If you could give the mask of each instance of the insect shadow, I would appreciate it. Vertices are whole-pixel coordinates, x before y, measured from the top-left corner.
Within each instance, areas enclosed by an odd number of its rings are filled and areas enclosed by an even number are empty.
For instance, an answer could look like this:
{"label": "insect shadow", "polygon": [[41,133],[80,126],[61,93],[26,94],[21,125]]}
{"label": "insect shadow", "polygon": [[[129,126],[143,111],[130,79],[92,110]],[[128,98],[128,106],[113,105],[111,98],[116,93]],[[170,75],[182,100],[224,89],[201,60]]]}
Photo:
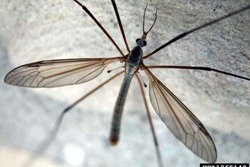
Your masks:
{"label": "insect shadow", "polygon": [[[150,69],[180,69],[193,70],[208,71],[230,76],[249,81],[249,78],[210,67],[198,66],[156,65],[146,66],[144,62],[156,53],[175,42],[194,32],[245,11],[249,9],[250,5],[202,25],[182,33],[173,38],[146,55],[143,54],[142,48],[147,45],[147,36],[154,26],[157,19],[157,10],[156,8],[154,20],[148,30],[145,30],[145,21],[147,5],[144,10],[143,18],[142,35],[136,39],[136,44],[131,51],[129,47],[117,7],[115,0],[111,0],[124,43],[125,43],[127,54],[124,53],[105,29],[88,9],[88,8],[77,0],[73,0],[77,4],[87,13],[112,43],[117,50],[121,55],[120,57],[98,58],[87,58],[67,59],[47,60],[26,64],[18,67],[9,72],[4,79],[6,83],[17,86],[37,88],[42,87],[48,88],[68,85],[79,84],[92,80],[101,74],[108,65],[114,62],[120,62],[124,64],[124,69],[111,77],[87,93],[65,109],[61,114],[57,121],[54,129],[50,133],[47,139],[40,146],[36,154],[41,155],[49,146],[56,136],[61,123],[65,114],[81,101],[121,74],[123,74],[124,78],[115,104],[113,116],[111,124],[110,136],[109,140],[112,145],[116,145],[119,140],[120,128],[123,110],[130,84],[134,77],[138,82],[145,106],[147,115],[152,133],[159,167],[163,167],[163,163],[157,139],[148,106],[144,89],[147,85],[142,81],[139,74],[139,70],[143,71],[148,76],[149,82],[149,95],[152,106],[160,118],[177,139],[178,139],[190,150],[195,154],[204,160],[211,163],[215,162],[217,158],[217,154],[216,147],[212,138],[206,129],[200,121],[153,73]],[[31,166],[36,157],[31,157],[24,166]]]}

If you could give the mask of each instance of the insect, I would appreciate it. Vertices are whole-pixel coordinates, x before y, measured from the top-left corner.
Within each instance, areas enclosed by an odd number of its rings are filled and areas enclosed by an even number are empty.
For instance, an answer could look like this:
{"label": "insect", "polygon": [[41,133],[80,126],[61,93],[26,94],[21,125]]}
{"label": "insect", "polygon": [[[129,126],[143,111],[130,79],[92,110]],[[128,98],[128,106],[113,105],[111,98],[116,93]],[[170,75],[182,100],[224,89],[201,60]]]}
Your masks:
{"label": "insect", "polygon": [[155,13],[155,19],[150,28],[145,32],[145,17],[147,6],[144,11],[143,22],[143,33],[141,37],[136,40],[136,45],[131,51],[128,45],[116,4],[114,0],[111,1],[115,12],[121,33],[123,37],[128,54],[124,54],[109,34],[89,10],[82,4],[78,1],[74,0],[93,20],[97,25],[101,29],[114,45],[122,56],[109,58],[91,58],[69,59],[50,60],[37,62],[24,65],[16,68],[7,74],[5,78],[6,83],[18,86],[31,87],[55,87],[83,83],[91,80],[100,75],[109,64],[118,61],[124,63],[125,70],[118,73],[98,86],[80,99],[64,110],[61,119],[59,119],[59,123],[63,116],[68,111],[79,102],[119,75],[124,74],[124,79],[117,99],[111,124],[110,139],[110,143],[114,145],[119,141],[120,127],[124,104],[126,100],[127,93],[132,79],[136,78],[140,86],[141,91],[149,120],[156,148],[159,166],[163,166],[156,136],[154,130],[145,95],[142,82],[138,73],[140,69],[145,72],[149,79],[149,92],[150,100],[156,112],[172,133],[194,153],[206,161],[211,162],[215,162],[217,157],[217,153],[215,145],[209,133],[198,119],[150,70],[154,68],[168,68],[187,69],[211,71],[235,77],[246,80],[250,79],[245,77],[208,67],[192,66],[145,66],[144,61],[159,51],[171,44],[194,32],[234,15],[249,9],[249,6],[208,23],[185,32],[170,40],[147,55],[143,55],[143,49],[147,44],[146,39],[148,34],[152,29],[157,19],[157,9]]}

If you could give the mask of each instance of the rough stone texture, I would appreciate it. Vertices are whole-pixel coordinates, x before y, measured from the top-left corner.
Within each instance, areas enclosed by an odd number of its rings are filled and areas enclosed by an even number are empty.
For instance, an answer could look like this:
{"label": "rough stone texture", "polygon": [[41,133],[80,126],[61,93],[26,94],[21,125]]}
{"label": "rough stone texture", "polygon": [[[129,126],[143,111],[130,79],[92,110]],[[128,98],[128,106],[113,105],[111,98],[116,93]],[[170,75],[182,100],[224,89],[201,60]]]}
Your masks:
{"label": "rough stone texture", "polygon": [[[74,2],[65,0],[56,2],[38,0],[28,1],[18,0],[12,1],[2,0],[0,10],[0,18],[1,22],[0,31],[0,89],[1,93],[0,130],[0,158],[1,166],[20,166],[27,156],[36,150],[53,126],[61,111],[79,97],[112,74],[103,73],[100,77],[86,84],[52,89],[31,89],[14,87],[4,84],[3,79],[7,72],[16,66],[35,61],[48,59],[82,57],[97,57],[120,56],[117,51],[93,22]],[[98,167],[157,166],[155,152],[142,99],[138,90],[138,84],[133,81],[128,97],[123,117],[121,139],[117,147],[111,147],[108,142],[110,124],[114,103],[121,84],[122,76],[84,101],[66,115],[57,137],[36,166],[93,166]],[[179,70],[154,70],[155,74],[184,102],[203,123],[207,128],[214,140],[218,151],[218,162],[249,162],[250,144],[249,122],[250,118],[250,82],[210,72]],[[249,77],[250,57],[250,10],[249,10],[196,32],[173,44],[151,57],[145,64],[197,65],[211,67]],[[152,31],[148,36],[148,45],[143,52],[146,54],[178,34],[248,5],[248,0],[195,1],[191,0],[175,1],[158,0],[158,2],[149,2],[147,14],[146,27],[151,25],[156,5],[158,9],[158,20]],[[164,162],[168,166],[197,166],[202,161],[185,148],[168,130],[152,110],[155,125]],[[118,0],[117,4],[130,47],[134,46],[134,40],[142,35],[142,16],[146,1]],[[102,1],[94,0],[84,2],[122,48],[126,52],[114,14],[111,4],[108,0]],[[122,66],[118,63],[108,69]],[[144,75],[144,82],[148,82]]]}

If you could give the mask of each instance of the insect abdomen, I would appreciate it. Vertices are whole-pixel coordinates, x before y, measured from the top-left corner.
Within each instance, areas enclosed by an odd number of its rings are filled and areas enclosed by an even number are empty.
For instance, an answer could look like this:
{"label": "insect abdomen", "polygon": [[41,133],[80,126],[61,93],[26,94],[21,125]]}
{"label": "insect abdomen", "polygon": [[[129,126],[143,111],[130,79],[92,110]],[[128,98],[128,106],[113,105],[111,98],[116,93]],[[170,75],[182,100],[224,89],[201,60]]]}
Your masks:
{"label": "insect abdomen", "polygon": [[110,142],[112,145],[116,145],[119,140],[120,127],[122,114],[124,106],[129,88],[133,75],[128,75],[130,74],[125,73],[124,79],[120,90],[119,93],[115,106],[112,120],[110,136]]}

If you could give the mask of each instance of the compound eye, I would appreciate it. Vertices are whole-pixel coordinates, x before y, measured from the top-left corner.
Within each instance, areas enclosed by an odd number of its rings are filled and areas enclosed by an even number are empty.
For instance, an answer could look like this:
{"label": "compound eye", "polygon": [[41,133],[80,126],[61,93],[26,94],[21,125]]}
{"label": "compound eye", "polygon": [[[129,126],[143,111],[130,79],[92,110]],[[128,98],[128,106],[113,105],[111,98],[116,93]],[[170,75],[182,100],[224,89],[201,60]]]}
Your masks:
{"label": "compound eye", "polygon": [[140,39],[138,37],[136,40],[136,43],[138,43]]}
{"label": "compound eye", "polygon": [[145,41],[143,41],[143,46],[146,46],[147,44],[147,42]]}

